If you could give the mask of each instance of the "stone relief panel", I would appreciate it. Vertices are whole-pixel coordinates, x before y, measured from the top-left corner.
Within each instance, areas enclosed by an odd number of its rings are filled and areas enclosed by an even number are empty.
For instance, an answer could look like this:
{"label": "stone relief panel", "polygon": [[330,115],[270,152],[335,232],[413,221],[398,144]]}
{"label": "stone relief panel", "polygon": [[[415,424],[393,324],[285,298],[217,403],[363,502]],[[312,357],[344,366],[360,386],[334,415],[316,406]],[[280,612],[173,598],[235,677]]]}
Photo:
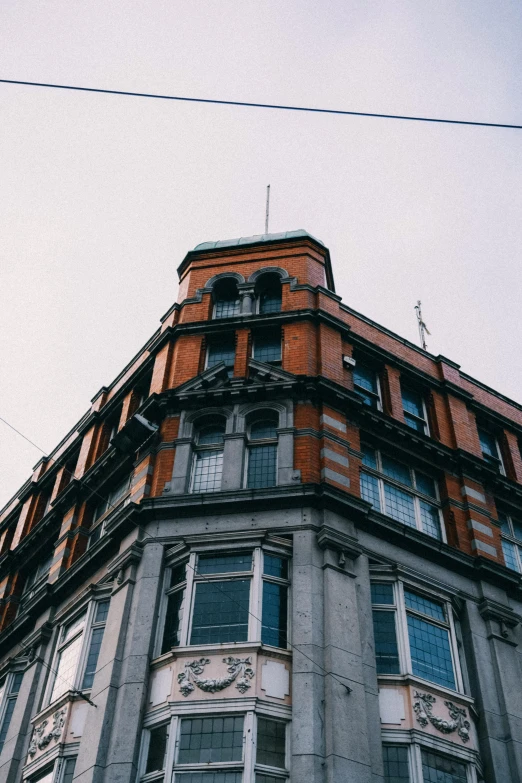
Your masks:
{"label": "stone relief panel", "polygon": [[65,706],[57,710],[48,718],[44,719],[34,727],[28,751],[29,756],[32,760],[37,755],[38,751],[43,751],[51,744],[56,744],[62,737],[64,730],[68,708]]}
{"label": "stone relief panel", "polygon": [[207,665],[211,663],[211,659],[203,657],[195,660],[185,662],[184,671],[179,673],[177,677],[180,691],[185,698],[197,688],[206,693],[217,693],[224,690],[234,683],[237,690],[243,694],[252,687],[250,681],[254,678],[255,673],[251,665],[253,659],[249,656],[243,658],[227,656],[221,660],[226,667],[226,673],[220,677],[206,677],[204,671]]}

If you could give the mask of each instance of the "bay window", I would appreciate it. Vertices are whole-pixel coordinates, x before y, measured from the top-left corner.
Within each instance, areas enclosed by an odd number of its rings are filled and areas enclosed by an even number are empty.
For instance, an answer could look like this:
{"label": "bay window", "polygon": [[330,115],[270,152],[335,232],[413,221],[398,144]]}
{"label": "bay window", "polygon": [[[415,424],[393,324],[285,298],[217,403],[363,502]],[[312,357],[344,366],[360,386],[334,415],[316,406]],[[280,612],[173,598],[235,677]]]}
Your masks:
{"label": "bay window", "polygon": [[93,603],[74,619],[60,628],[57,648],[51,670],[52,679],[49,686],[48,695],[48,703],[53,702],[69,691],[90,689],[93,683],[110,603],[110,600],[101,600]]}
{"label": "bay window", "polygon": [[452,690],[462,690],[462,680],[458,663],[457,643],[451,606],[446,600],[429,597],[406,584],[399,582],[377,582],[372,584],[372,597],[376,666],[378,675],[388,675],[409,674]]}
{"label": "bay window", "polygon": [[448,755],[446,748],[441,752],[416,744],[387,744],[383,744],[384,783],[476,783],[476,774],[474,765],[469,763],[464,753],[462,757]]}
{"label": "bay window", "polygon": [[439,540],[443,539],[443,529],[437,484],[433,478],[369,446],[362,445],[363,459],[363,466],[360,476],[361,496],[379,511],[402,523],[415,528]]}
{"label": "bay window", "polygon": [[176,716],[168,723],[157,727],[153,726],[144,731],[140,767],[140,779],[156,783],[243,783],[248,780],[257,783],[284,783],[288,782],[287,741],[288,722],[252,712],[240,714],[236,712],[226,712],[217,715],[205,713],[194,716]]}
{"label": "bay window", "polygon": [[175,563],[167,570],[165,579],[166,597],[163,613],[161,641],[158,652],[162,654],[177,646],[222,644],[251,641],[260,641],[264,644],[282,648],[287,648],[288,596],[288,560],[284,557],[257,548],[252,551],[191,554],[187,560]]}

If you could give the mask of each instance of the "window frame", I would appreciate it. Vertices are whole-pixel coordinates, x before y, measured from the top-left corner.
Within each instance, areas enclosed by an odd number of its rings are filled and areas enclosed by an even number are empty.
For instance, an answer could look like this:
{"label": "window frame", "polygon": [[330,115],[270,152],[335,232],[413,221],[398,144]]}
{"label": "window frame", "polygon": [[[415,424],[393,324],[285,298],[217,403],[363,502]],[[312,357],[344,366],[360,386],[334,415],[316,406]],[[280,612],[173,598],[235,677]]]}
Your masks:
{"label": "window frame", "polygon": [[[401,383],[401,403],[406,426],[418,433],[423,434],[429,437],[430,435],[430,429],[425,394],[407,383]],[[423,418],[404,409],[404,398],[403,396],[404,392],[409,392],[419,397],[422,404]],[[408,416],[423,424],[423,432],[411,426],[406,420],[407,415]]]}
{"label": "window frame", "polygon": [[[96,544],[107,532],[107,525],[111,514],[127,505],[130,501],[132,482],[132,472],[130,472],[127,477],[120,481],[108,491],[106,498],[98,503],[93,512],[93,517],[87,540],[86,551]],[[124,490],[117,497],[117,493],[123,485],[126,485]],[[97,514],[99,508],[104,505],[106,510]],[[96,540],[93,540],[93,533],[97,534]]]}
{"label": "window frame", "polygon": [[[507,564],[503,542],[505,541],[514,547],[514,556],[518,566],[516,570],[517,572],[522,574],[522,538],[518,538],[514,532],[515,526],[514,528],[515,523],[519,524],[522,532],[522,518],[520,521],[510,514],[498,509],[497,514],[500,527],[500,534],[503,554],[507,569],[514,570]],[[501,517],[504,517],[505,521],[509,529],[509,533],[506,533],[503,529],[503,523]]]}
{"label": "window frame", "polygon": [[[363,443],[361,447],[361,452],[364,447],[374,452],[377,467],[375,468],[362,463],[360,473],[366,473],[377,479],[380,509],[373,507],[376,511],[390,518],[399,523],[415,529],[431,538],[447,543],[447,538],[440,497],[438,479],[384,452],[379,448]],[[412,497],[413,501],[415,518],[415,528],[397,519],[386,512],[387,504],[384,484],[389,484]],[[426,532],[423,528],[420,503],[421,501],[437,508],[438,512],[439,528],[441,535],[440,539]],[[396,461],[409,470],[411,485],[405,484],[383,472],[383,456]],[[430,478],[433,482],[435,490],[435,497],[428,495],[417,488],[417,472]]]}
{"label": "window frame", "polygon": [[[430,737],[427,742],[411,741],[408,736],[403,736],[405,733],[382,728],[382,746],[393,747],[406,747],[408,752],[409,783],[425,783],[422,770],[422,751],[430,752],[462,764],[466,767],[467,783],[478,783],[476,766],[472,751],[456,746],[453,754],[448,752],[447,745],[441,747],[435,737]],[[387,783],[386,776],[383,783]]]}
{"label": "window frame", "polygon": [[235,361],[236,357],[236,349],[235,332],[231,335],[227,335],[230,340],[230,343],[233,347],[233,359],[232,363],[227,363],[224,359],[220,359],[214,363],[210,364],[211,353],[214,347],[220,345],[219,341],[216,339],[209,340],[206,347],[205,356],[205,370],[211,369],[221,362],[224,362],[229,378],[232,378],[234,374]]}
{"label": "window frame", "polygon": [[[261,545],[255,542],[249,545],[216,545],[212,549],[195,547],[190,553],[184,552],[174,556],[165,567],[162,595],[158,617],[158,627],[155,646],[155,658],[172,652],[170,647],[163,652],[169,596],[184,591],[180,607],[182,614],[178,632],[179,644],[172,647],[176,649],[187,647],[202,648],[257,644],[280,650],[290,650],[291,632],[291,553],[274,545]],[[196,595],[197,583],[230,581],[242,579],[250,579],[249,593],[248,622],[247,639],[243,642],[215,642],[207,644],[190,644]],[[262,642],[263,613],[262,601],[264,580],[286,586],[286,608],[287,612],[286,625],[286,647],[275,648]],[[197,558],[201,555],[229,555],[252,553],[252,567],[250,571],[239,571],[200,575],[197,574]],[[264,553],[287,560],[287,577],[283,579],[264,574]],[[174,586],[170,586],[172,570],[186,562],[185,580]]]}
{"label": "window frame", "polygon": [[[480,423],[477,423],[477,431],[481,452],[482,459],[484,459],[487,464],[498,469],[501,475],[506,476],[506,472],[499,440],[497,436],[492,430]],[[497,456],[484,452],[481,437],[481,433],[492,439]]]}
{"label": "window frame", "polygon": [[[2,752],[9,729],[23,681],[24,671],[15,669],[7,672],[0,679],[0,736],[4,730],[4,726],[8,713],[10,703],[13,703],[13,708],[11,713],[8,718],[6,729],[6,735],[0,743],[0,754]],[[17,677],[21,675],[17,691],[12,688],[16,685]]]}
{"label": "window frame", "polygon": [[[280,425],[280,417],[278,412],[272,409],[266,408],[261,408],[252,412],[247,416],[246,423],[246,458],[244,461],[244,472],[242,484],[245,489],[267,489],[278,486],[279,448],[279,439],[277,431]],[[250,463],[252,450],[267,445],[275,447],[275,480],[273,484],[266,485],[265,487],[249,487],[249,479]],[[276,432],[275,437],[265,438],[251,438],[251,432],[252,426],[258,421],[265,419],[269,419],[272,415],[273,420],[277,419],[275,427]]]}
{"label": "window frame", "polygon": [[[365,401],[363,404],[371,410],[383,411],[382,394],[382,389],[379,372],[372,367],[364,362],[357,359],[352,375],[353,379],[354,391],[363,396],[366,395],[375,399],[375,406],[369,405]],[[362,368],[373,374],[376,384],[377,392],[371,391],[355,383],[355,374],[359,368]]]}
{"label": "window frame", "polygon": [[[216,280],[212,288],[212,320],[221,320],[227,318],[234,318],[240,315],[241,311],[241,298],[238,286],[238,280],[232,276],[227,276]],[[233,302],[237,303],[235,308],[236,312],[224,315],[217,315],[217,309],[219,302]],[[238,298],[232,299],[225,299],[220,291],[225,291],[228,287],[231,292],[234,287]]]}
{"label": "window frame", "polygon": [[[280,329],[276,330],[266,330],[254,332],[252,341],[253,345],[252,355],[255,361],[259,361],[274,367],[282,367],[283,351],[283,347],[282,343],[283,337]],[[270,360],[262,359],[257,355],[260,348],[259,342],[265,340],[268,345],[268,341],[272,341],[274,346],[279,346],[279,358]]]}
{"label": "window frame", "polygon": [[[224,460],[224,437],[226,433],[227,425],[227,419],[223,416],[217,415],[213,417],[202,416],[193,422],[192,437],[192,447],[190,473],[188,489],[189,494],[204,494],[222,491],[222,483]],[[219,488],[213,488],[210,490],[194,490],[194,485],[196,477],[196,467],[199,454],[210,453],[213,452],[221,452],[221,480]],[[200,430],[210,425],[212,417],[215,419],[215,423],[220,425],[223,430],[221,440],[211,443],[199,444]]]}
{"label": "window frame", "polygon": [[[393,612],[395,616],[395,626],[400,672],[396,674],[378,673],[376,677],[388,680],[395,680],[405,678],[412,678],[421,682],[423,686],[442,690],[448,693],[466,694],[464,674],[464,668],[460,659],[458,637],[454,609],[450,599],[416,584],[376,573],[371,574],[371,584],[385,584],[392,585],[394,604],[384,604],[372,603],[372,615],[375,610]],[[425,622],[448,632],[449,644],[453,672],[455,683],[455,688],[432,681],[413,673],[413,667],[411,655],[409,630],[407,621],[408,615],[418,617]],[[404,593],[405,589],[410,590],[420,596],[443,605],[446,619],[442,621],[407,606]]]}
{"label": "window frame", "polygon": [[[84,604],[66,618],[62,619],[56,629],[56,636],[49,678],[45,690],[44,703],[46,707],[58,701],[71,691],[76,692],[91,692],[92,686],[83,688],[82,685],[94,630],[101,627],[106,628],[107,618],[102,622],[95,620],[99,604],[107,602],[110,610],[110,594],[91,600],[88,604]],[[74,676],[69,687],[53,699],[53,694],[59,671],[59,655],[79,637],[82,637],[80,648],[76,663]],[[78,619],[85,615],[84,623],[73,634],[69,639],[61,639],[64,630]]]}
{"label": "window frame", "polygon": [[[281,276],[276,272],[266,272],[260,276],[256,282],[255,293],[255,314],[260,315],[271,315],[279,313],[282,311],[282,289]],[[262,307],[261,300],[264,293],[272,288],[277,288],[280,295],[280,305],[278,309],[271,308],[263,312]]]}

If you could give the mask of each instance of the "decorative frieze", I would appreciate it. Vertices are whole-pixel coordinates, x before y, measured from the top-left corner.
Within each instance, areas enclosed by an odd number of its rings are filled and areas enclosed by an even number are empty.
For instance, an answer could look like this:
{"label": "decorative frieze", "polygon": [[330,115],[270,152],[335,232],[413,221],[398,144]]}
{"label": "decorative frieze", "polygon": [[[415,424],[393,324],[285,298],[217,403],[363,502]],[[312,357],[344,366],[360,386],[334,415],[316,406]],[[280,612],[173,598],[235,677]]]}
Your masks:
{"label": "decorative frieze", "polygon": [[187,697],[197,688],[208,693],[214,693],[224,690],[235,681],[237,690],[244,694],[251,686],[250,681],[254,676],[254,671],[251,666],[252,661],[250,657],[238,658],[229,656],[222,659],[223,663],[227,664],[227,675],[220,678],[210,678],[206,679],[199,676],[204,672],[205,665],[210,664],[210,659],[202,658],[186,662],[183,671],[178,674],[179,689],[183,696]]}
{"label": "decorative frieze", "polygon": [[456,731],[460,738],[464,743],[468,742],[470,738],[470,724],[466,710],[450,701],[443,701],[447,708],[450,720],[447,720],[432,713],[433,707],[437,700],[432,694],[415,691],[413,708],[418,722],[422,727],[426,727],[430,723],[443,734],[450,734]]}
{"label": "decorative frieze", "polygon": [[48,746],[52,741],[58,741],[62,734],[66,719],[67,707],[63,707],[52,714],[52,725],[49,731],[46,731],[49,723],[47,719],[43,720],[38,726],[35,726],[29,747],[28,752],[31,758],[35,756],[38,750],[42,750]]}

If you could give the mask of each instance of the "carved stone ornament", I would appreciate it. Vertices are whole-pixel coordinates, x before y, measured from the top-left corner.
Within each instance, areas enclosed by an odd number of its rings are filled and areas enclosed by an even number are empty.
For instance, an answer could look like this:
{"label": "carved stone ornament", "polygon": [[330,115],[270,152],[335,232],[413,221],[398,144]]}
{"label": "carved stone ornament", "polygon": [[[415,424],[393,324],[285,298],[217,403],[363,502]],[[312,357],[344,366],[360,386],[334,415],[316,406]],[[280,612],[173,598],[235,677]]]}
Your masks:
{"label": "carved stone ornament", "polygon": [[185,663],[184,671],[178,674],[178,682],[180,686],[180,692],[186,697],[194,691],[196,687],[205,692],[212,693],[221,691],[236,681],[236,687],[241,693],[245,693],[251,686],[249,681],[254,677],[254,672],[251,666],[251,657],[237,658],[229,656],[222,659],[227,666],[228,675],[224,677],[204,679],[199,676],[203,673],[205,666],[210,663],[210,659],[202,658]]}
{"label": "carved stone ornament", "polygon": [[67,708],[65,707],[53,713],[52,720],[52,726],[48,732],[46,731],[49,721],[45,720],[40,724],[34,728],[28,751],[29,755],[32,757],[36,754],[37,750],[42,750],[54,740],[58,740],[61,736],[65,722]]}
{"label": "carved stone ornament", "polygon": [[456,731],[463,742],[468,742],[470,738],[469,730],[470,728],[470,723],[467,719],[467,714],[464,708],[459,707],[450,701],[443,701],[448,710],[451,720],[446,720],[438,716],[432,714],[433,706],[437,700],[433,695],[426,693],[422,693],[415,691],[413,709],[417,717],[419,724],[424,727],[431,723],[436,729],[445,734],[450,734]]}

